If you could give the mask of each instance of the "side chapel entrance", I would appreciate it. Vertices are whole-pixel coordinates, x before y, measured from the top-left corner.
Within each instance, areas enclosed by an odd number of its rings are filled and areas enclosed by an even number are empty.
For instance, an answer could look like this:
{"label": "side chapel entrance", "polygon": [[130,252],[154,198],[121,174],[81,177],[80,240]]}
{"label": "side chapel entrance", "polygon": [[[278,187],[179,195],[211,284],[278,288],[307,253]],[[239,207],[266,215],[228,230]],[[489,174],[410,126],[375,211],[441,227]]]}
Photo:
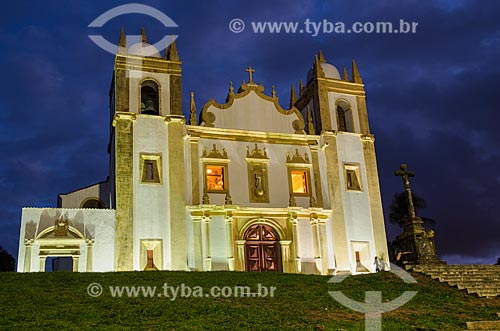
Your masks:
{"label": "side chapel entrance", "polygon": [[244,236],[245,241],[245,265],[246,271],[268,271],[281,272],[282,270],[281,249],[279,241],[280,239],[276,232],[269,226],[264,224],[254,224],[247,229]]}

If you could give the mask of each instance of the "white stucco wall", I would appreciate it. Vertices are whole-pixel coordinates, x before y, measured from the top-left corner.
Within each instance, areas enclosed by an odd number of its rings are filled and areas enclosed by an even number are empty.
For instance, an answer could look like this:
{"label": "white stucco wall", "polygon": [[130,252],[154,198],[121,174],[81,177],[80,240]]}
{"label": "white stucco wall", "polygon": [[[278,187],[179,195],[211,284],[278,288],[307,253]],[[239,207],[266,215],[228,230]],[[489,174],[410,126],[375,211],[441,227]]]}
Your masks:
{"label": "white stucco wall", "polygon": [[307,274],[316,274],[316,268],[314,252],[314,248],[313,233],[310,221],[309,219],[299,219],[298,226],[298,233],[299,247],[301,262],[301,272]]}
{"label": "white stucco wall", "polygon": [[224,216],[212,216],[210,222],[210,251],[212,266],[212,271],[219,270],[228,270],[227,261],[227,247],[226,224]]}
{"label": "white stucco wall", "polygon": [[[339,171],[342,190],[342,198],[344,209],[344,215],[346,222],[346,228],[350,261],[350,265],[354,268],[355,262],[351,242],[354,241],[366,241],[370,242],[370,250],[371,260],[374,260],[374,243],[368,192],[366,176],[366,169],[362,147],[362,143],[358,134],[348,133],[339,133],[337,136],[337,141],[339,164]],[[359,164],[360,176],[362,191],[349,191],[346,189],[343,165],[345,163],[355,163]]]}
{"label": "white stucco wall", "polygon": [[[64,215],[68,220],[69,225],[82,233],[84,237],[80,246],[79,271],[87,271],[87,246],[84,239],[93,239],[92,271],[114,271],[115,211],[107,209],[73,209],[51,208],[23,208],[22,214],[18,260],[18,271],[22,272],[24,268],[26,247],[24,243],[26,239],[33,239],[34,241],[31,251],[31,265],[29,271],[40,271],[40,265],[38,256],[40,245],[37,238],[44,230],[53,226],[56,220],[60,215]],[[63,241],[71,237],[61,237],[60,240]]]}
{"label": "white stucco wall", "polygon": [[[140,239],[163,239],[163,264],[164,268],[169,269],[171,264],[170,247],[170,221],[168,212],[170,203],[168,189],[169,181],[168,164],[167,141],[168,129],[163,117],[151,115],[138,115],[134,123],[133,130],[134,141],[133,152],[133,182],[134,188],[133,192],[134,238],[134,270],[140,270]],[[162,158],[161,171],[161,184],[153,183],[141,183],[140,162],[140,153],[161,154]]]}
{"label": "white stucco wall", "polygon": [[274,103],[268,100],[261,98],[253,89],[249,94],[241,98],[236,98],[231,106],[226,109],[220,109],[213,106],[208,107],[208,111],[215,115],[214,127],[221,128],[262,131],[288,133],[295,133],[291,123],[298,118],[297,114],[285,115],[278,111]]}
{"label": "white stucco wall", "polygon": [[[311,156],[310,149],[305,146],[300,146],[277,144],[259,143],[258,146],[261,150],[265,147],[269,161],[268,165],[269,199],[269,203],[258,203],[250,202],[250,198],[246,154],[247,145],[251,150],[256,146],[252,143],[224,140],[200,139],[199,146],[199,155],[202,156],[203,146],[209,153],[215,143],[220,153],[224,147],[230,160],[228,164],[229,188],[233,204],[242,206],[263,207],[287,207],[289,204],[289,194],[288,173],[286,163],[287,157],[287,153],[294,154],[297,148],[302,157],[306,152],[311,162]],[[208,193],[210,200],[210,204],[224,205],[225,193]],[[201,158],[199,164],[200,202],[202,198],[204,184],[203,161]],[[309,197],[294,197],[298,206],[309,208]],[[304,168],[310,169],[310,188],[315,197],[314,176],[311,165]],[[189,170],[188,176],[192,173]]]}

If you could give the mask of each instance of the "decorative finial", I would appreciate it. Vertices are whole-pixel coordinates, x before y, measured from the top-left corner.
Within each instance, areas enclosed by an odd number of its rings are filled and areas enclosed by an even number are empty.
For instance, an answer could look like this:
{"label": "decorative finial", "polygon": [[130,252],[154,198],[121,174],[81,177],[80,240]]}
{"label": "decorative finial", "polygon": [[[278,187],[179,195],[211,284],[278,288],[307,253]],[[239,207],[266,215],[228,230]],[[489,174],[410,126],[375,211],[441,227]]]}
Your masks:
{"label": "decorative finial", "polygon": [[206,190],[206,188],[203,193],[203,204],[210,204],[210,200]]}
{"label": "decorative finial", "polygon": [[296,201],[293,195],[291,194],[290,193],[289,206],[291,207],[295,207],[297,206]]}
{"label": "decorative finial", "polygon": [[302,92],[304,88],[302,80],[300,80],[299,83],[299,93],[303,93]]}
{"label": "decorative finial", "polygon": [[226,103],[228,103],[231,99],[232,98],[234,97],[234,89],[232,81],[230,81],[229,87],[229,91],[227,96],[226,99]]}
{"label": "decorative finial", "polygon": [[311,134],[315,134],[314,121],[313,123],[312,113],[309,106],[307,106],[307,110],[308,126],[308,132],[311,136]]}
{"label": "decorative finial", "polygon": [[194,97],[194,92],[191,92],[190,110],[190,125],[197,125],[196,111],[196,107]]}
{"label": "decorative finial", "polygon": [[127,54],[127,49],[125,33],[124,28],[123,26],[121,29],[119,42],[118,45],[118,49],[117,53],[120,54]]}
{"label": "decorative finial", "polygon": [[321,63],[317,55],[315,55],[315,58],[313,70],[313,74],[317,77],[325,77],[323,70],[321,66]]}
{"label": "decorative finial", "polygon": [[320,63],[326,63],[326,61],[324,57],[323,52],[320,50],[319,49],[318,58]]}
{"label": "decorative finial", "polygon": [[272,85],[272,97],[275,98],[276,98],[276,93],[274,85]]}
{"label": "decorative finial", "polygon": [[343,67],[343,80],[345,81],[349,81],[349,78],[348,73],[346,67]]}
{"label": "decorative finial", "polygon": [[292,108],[294,106],[297,99],[297,96],[295,90],[293,82],[291,87],[290,104],[290,108]]}
{"label": "decorative finial", "polygon": [[126,47],[126,41],[124,27],[121,28],[120,38],[118,46],[121,47]]}
{"label": "decorative finial", "polygon": [[225,196],[225,205],[232,205],[232,198],[229,192],[227,192]]}
{"label": "decorative finial", "polygon": [[357,83],[362,83],[362,79],[360,75],[354,59],[352,59],[352,82]]}
{"label": "decorative finial", "polygon": [[253,79],[253,72],[255,72],[254,68],[248,67],[245,71],[249,73],[249,80],[248,84],[254,84]]}
{"label": "decorative finial", "polygon": [[145,29],[146,28],[142,27],[141,32],[141,42],[143,43],[147,43],[147,38],[146,34]]}
{"label": "decorative finial", "polygon": [[170,44],[167,49],[167,60],[172,61],[178,62],[180,61],[178,51],[176,45],[175,39],[175,35],[172,35],[171,41]]}
{"label": "decorative finial", "polygon": [[316,207],[316,200],[312,194],[311,193],[309,205],[313,208]]}

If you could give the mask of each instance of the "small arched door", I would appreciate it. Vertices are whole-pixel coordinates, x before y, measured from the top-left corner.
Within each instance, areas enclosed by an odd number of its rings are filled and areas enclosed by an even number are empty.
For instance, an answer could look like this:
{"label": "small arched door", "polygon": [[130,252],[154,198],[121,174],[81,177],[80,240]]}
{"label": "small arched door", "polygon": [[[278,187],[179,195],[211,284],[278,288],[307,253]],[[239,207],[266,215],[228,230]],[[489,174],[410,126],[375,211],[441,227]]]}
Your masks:
{"label": "small arched door", "polygon": [[281,272],[282,270],[281,250],[279,241],[279,237],[275,231],[270,226],[263,224],[254,224],[247,229],[244,236],[245,240],[245,259],[246,271],[268,271]]}

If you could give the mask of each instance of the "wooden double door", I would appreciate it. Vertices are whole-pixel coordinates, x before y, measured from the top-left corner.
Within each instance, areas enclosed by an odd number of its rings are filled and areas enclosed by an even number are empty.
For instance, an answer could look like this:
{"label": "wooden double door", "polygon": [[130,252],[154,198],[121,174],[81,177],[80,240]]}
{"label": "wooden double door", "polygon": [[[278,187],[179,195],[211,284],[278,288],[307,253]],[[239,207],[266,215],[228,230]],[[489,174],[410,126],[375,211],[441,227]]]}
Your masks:
{"label": "wooden double door", "polygon": [[246,271],[266,271],[281,272],[282,270],[281,249],[278,236],[274,230],[269,226],[265,224],[254,224],[245,231],[245,257]]}

